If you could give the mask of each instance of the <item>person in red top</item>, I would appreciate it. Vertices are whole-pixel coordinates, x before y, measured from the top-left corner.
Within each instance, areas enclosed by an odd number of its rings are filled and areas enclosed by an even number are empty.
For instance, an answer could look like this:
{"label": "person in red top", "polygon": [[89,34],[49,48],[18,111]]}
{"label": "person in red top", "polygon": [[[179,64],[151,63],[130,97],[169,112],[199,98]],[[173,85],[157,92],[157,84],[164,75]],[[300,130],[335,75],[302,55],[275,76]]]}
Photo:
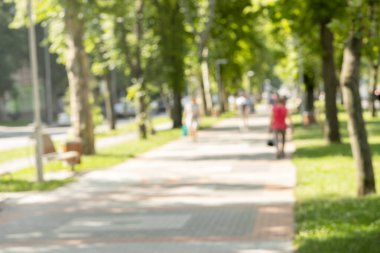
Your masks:
{"label": "person in red top", "polygon": [[284,151],[286,139],[287,120],[291,127],[292,127],[292,125],[290,117],[287,109],[285,105],[286,101],[285,102],[285,97],[279,97],[276,103],[273,107],[272,110],[270,126],[270,131],[274,131],[275,139],[276,151],[276,158],[283,158],[285,155]]}

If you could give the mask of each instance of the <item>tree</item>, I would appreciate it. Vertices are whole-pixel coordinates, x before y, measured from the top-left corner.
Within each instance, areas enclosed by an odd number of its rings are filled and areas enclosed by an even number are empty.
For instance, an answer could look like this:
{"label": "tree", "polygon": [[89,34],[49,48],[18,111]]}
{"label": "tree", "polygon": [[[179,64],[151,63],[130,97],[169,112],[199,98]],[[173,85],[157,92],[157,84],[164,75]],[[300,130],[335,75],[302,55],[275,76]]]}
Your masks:
{"label": "tree", "polygon": [[341,143],[341,138],[339,128],[338,113],[337,109],[336,100],[337,89],[339,86],[339,82],[336,73],[334,58],[334,37],[333,33],[329,29],[328,25],[331,21],[331,17],[326,17],[325,19],[320,21],[320,37],[321,45],[323,50],[322,55],[322,76],[324,81],[325,101],[325,112],[326,116],[325,131],[325,137],[329,143]]}
{"label": "tree", "polygon": [[352,152],[356,163],[358,178],[358,195],[364,195],[376,192],[375,182],[373,168],[371,151],[368,140],[365,124],[362,113],[361,98],[359,92],[360,68],[362,40],[365,27],[364,24],[363,17],[367,6],[365,5],[350,6],[348,18],[349,17],[350,22],[349,31],[346,44],[344,50],[342,69],[340,79],[342,87],[345,107],[348,114],[348,127],[350,138]]}
{"label": "tree", "polygon": [[[215,67],[215,78],[219,59],[227,59],[227,64],[218,66],[221,67],[220,75],[223,82],[221,86],[222,99],[226,100],[228,93],[232,94],[243,88],[244,80],[248,79],[247,74],[248,71],[255,71],[255,76],[267,76],[264,70],[271,62],[272,53],[267,49],[266,45],[271,46],[267,31],[261,30],[261,25],[268,21],[263,19],[260,11],[254,9],[250,0],[233,0],[229,1],[217,1],[214,20],[210,35],[209,48],[210,52],[209,56],[210,62],[213,62]],[[222,112],[227,108],[225,100],[220,109]]]}
{"label": "tree", "polygon": [[104,6],[97,2],[91,4],[91,12],[88,19],[88,23],[87,27],[88,33],[85,40],[86,50],[91,55],[91,69],[92,73],[101,79],[105,85],[103,93],[106,117],[109,125],[109,129],[114,130],[116,127],[116,114],[114,108],[114,104],[116,103],[115,80],[114,72],[120,63],[120,56],[116,49],[116,40],[113,32],[115,23],[115,19],[106,6]]}
{"label": "tree", "polygon": [[[334,59],[335,55],[334,48],[334,35],[331,31],[329,26],[332,20],[340,17],[345,5],[345,0],[328,1],[322,0],[311,0],[307,1],[293,0],[283,1],[279,11],[276,13],[281,13],[280,17],[283,16],[291,22],[291,26],[293,30],[301,40],[309,40],[310,34],[314,33],[316,26],[319,26],[319,43],[322,51],[320,54],[322,62],[322,74],[325,96],[325,113],[326,117],[324,133],[328,143],[341,143],[341,138],[339,129],[338,112],[336,102],[337,89],[339,86],[339,82],[337,77],[335,63]],[[281,24],[281,18],[277,19]],[[318,41],[312,41],[313,45]],[[309,42],[307,46],[311,46],[310,41]]]}
{"label": "tree", "polygon": [[164,71],[165,79],[172,92],[173,100],[173,105],[171,114],[174,127],[180,127],[182,124],[182,111],[181,98],[185,86],[184,79],[184,60],[186,51],[185,50],[185,42],[184,19],[183,14],[180,10],[179,0],[170,1],[172,0],[155,0],[154,2],[156,9],[156,14],[159,21],[159,27],[158,27],[160,56],[163,64],[162,68]]}
{"label": "tree", "polygon": [[[71,114],[72,134],[74,138],[81,139],[82,145],[82,150],[84,154],[93,154],[95,150],[94,130],[89,99],[89,68],[87,55],[84,49],[83,40],[85,32],[86,1],[82,0],[48,0],[44,1],[36,1],[35,8],[38,22],[42,22],[49,27],[49,39],[51,43],[50,50],[57,53],[59,56],[58,60],[65,65],[69,83],[70,91],[70,102]],[[13,22],[13,27],[20,27],[28,24],[25,18],[26,14],[26,1],[14,1],[16,9],[15,18]]]}
{"label": "tree", "polygon": [[[304,70],[304,79],[303,77],[305,90],[304,103],[304,123],[305,125],[314,124],[316,121],[314,112],[315,112],[314,100],[315,100],[314,96],[314,92],[316,87],[316,83],[317,79],[315,71],[313,67],[309,64],[306,63],[305,66],[306,66]],[[312,64],[313,61],[311,61],[307,62]]]}
{"label": "tree", "polygon": [[10,29],[9,26],[12,20],[12,11],[13,5],[0,2],[0,72],[0,119],[5,116],[4,111],[5,94],[8,92],[15,93],[14,86],[13,87],[14,82],[12,78],[12,74],[18,69],[22,67],[23,63],[27,62],[28,58],[27,47],[25,46],[27,41],[27,33],[25,29],[16,30],[14,29]]}
{"label": "tree", "polygon": [[365,51],[366,55],[369,60],[370,68],[370,79],[369,84],[370,88],[369,95],[370,100],[369,101],[369,108],[373,117],[377,116],[377,112],[375,104],[376,98],[375,92],[377,87],[379,66],[380,58],[380,35],[378,31],[380,21],[380,17],[379,12],[380,10],[378,1],[373,0],[369,0],[369,18],[370,26],[368,42],[365,46]]}
{"label": "tree", "polygon": [[62,1],[65,11],[64,21],[65,23],[67,49],[66,62],[66,69],[68,76],[70,91],[71,123],[72,124],[74,137],[81,139],[83,152],[85,154],[91,154],[95,153],[94,130],[89,100],[89,68],[87,56],[84,46],[83,41],[85,25],[84,19],[80,17],[81,10],[85,6],[78,0],[75,1],[71,0],[69,1]]}
{"label": "tree", "polygon": [[112,130],[116,129],[116,114],[114,109],[114,105],[116,101],[114,92],[113,91],[112,69],[111,71],[107,71],[107,72],[104,76],[106,86],[105,97],[105,102],[107,119],[109,124],[109,128]]}
{"label": "tree", "polygon": [[131,82],[133,86],[129,91],[130,91],[129,97],[133,97],[137,100],[138,106],[137,119],[139,127],[139,132],[140,138],[147,139],[148,104],[148,95],[146,75],[145,70],[147,63],[147,55],[143,55],[142,53],[150,42],[148,32],[144,30],[147,26],[147,21],[146,10],[147,2],[143,0],[139,0],[132,3],[125,1],[115,1],[111,2],[103,1],[106,5],[108,5],[114,16],[114,22],[115,24],[113,29],[116,40],[116,46],[123,57],[122,64],[126,74],[130,76]]}
{"label": "tree", "polygon": [[140,87],[138,94],[139,108],[139,118],[138,122],[139,126],[140,138],[145,139],[147,138],[147,128],[146,124],[148,117],[147,113],[146,96],[145,98],[147,92],[146,87],[146,83],[143,77],[143,73],[141,59],[141,47],[143,36],[143,28],[144,0],[136,0],[136,20],[135,29],[137,41],[136,40],[135,59],[135,64],[132,68],[132,72],[133,82]]}
{"label": "tree", "polygon": [[201,87],[202,97],[203,110],[206,115],[210,115],[212,107],[211,87],[209,77],[209,66],[208,68],[209,51],[208,44],[210,36],[210,32],[214,21],[216,0],[212,0],[191,1],[180,0],[180,4],[184,10],[185,18],[187,22],[187,25],[191,27],[191,33],[193,34],[194,40],[197,46],[196,49],[196,56],[198,61],[199,75],[198,73]]}

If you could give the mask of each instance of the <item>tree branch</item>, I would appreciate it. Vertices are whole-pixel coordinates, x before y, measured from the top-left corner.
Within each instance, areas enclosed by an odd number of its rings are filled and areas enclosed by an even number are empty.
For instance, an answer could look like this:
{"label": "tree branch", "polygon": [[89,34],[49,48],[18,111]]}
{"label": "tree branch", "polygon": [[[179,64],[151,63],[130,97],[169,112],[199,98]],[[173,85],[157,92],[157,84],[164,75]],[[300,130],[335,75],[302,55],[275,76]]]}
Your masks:
{"label": "tree branch", "polygon": [[201,32],[200,36],[199,47],[199,52],[198,50],[199,56],[202,56],[205,46],[206,47],[210,32],[215,15],[215,7],[216,1],[214,0],[209,0],[209,13],[210,13],[207,21],[205,29]]}

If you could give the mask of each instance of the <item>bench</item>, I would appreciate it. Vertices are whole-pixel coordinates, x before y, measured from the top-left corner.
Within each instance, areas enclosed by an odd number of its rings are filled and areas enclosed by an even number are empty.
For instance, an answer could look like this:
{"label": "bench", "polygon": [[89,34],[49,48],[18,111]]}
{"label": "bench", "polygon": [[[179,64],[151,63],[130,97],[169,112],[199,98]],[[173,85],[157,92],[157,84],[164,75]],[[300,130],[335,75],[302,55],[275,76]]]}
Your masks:
{"label": "bench", "polygon": [[72,171],[74,171],[74,167],[75,165],[80,163],[81,159],[81,155],[80,144],[79,142],[71,142],[65,143],[64,151],[62,152],[57,152],[57,151],[51,138],[48,134],[43,134],[42,139],[43,137],[43,158],[45,161],[49,161],[58,160],[64,161],[71,167]]}

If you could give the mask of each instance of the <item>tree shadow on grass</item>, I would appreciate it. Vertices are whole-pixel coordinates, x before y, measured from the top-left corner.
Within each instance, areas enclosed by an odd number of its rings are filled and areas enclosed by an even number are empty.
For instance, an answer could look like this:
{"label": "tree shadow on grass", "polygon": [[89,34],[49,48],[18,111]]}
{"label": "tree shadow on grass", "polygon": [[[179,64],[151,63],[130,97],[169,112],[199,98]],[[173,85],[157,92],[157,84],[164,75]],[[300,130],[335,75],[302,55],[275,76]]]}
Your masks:
{"label": "tree shadow on grass", "polygon": [[310,145],[302,147],[297,148],[295,155],[292,157],[297,158],[316,158],[328,156],[347,156],[352,157],[352,154],[350,144],[341,144],[319,145]]}
{"label": "tree shadow on grass", "polygon": [[296,139],[302,140],[315,139],[323,139],[323,132],[320,126],[318,125],[313,125],[306,127],[305,127],[300,124],[295,124],[294,126],[296,130]]}
{"label": "tree shadow on grass", "polygon": [[296,242],[298,245],[297,253],[317,253],[321,252],[325,253],[334,252],[355,253],[359,252],[364,253],[372,253],[379,252],[380,232],[380,196],[371,196],[360,198],[342,198],[336,199],[324,198],[312,199],[297,203],[296,208],[297,235]]}
{"label": "tree shadow on grass", "polygon": [[372,135],[380,135],[380,133],[379,122],[366,122],[366,126],[368,134],[368,137],[370,140],[371,136]]}
{"label": "tree shadow on grass", "polygon": [[[343,143],[341,144],[319,145],[310,145],[306,147],[299,147],[293,157],[296,158],[317,158],[329,156],[341,156],[352,157],[351,145],[348,143]],[[370,145],[372,153],[372,154],[376,155],[380,155],[380,144],[372,144]]]}

